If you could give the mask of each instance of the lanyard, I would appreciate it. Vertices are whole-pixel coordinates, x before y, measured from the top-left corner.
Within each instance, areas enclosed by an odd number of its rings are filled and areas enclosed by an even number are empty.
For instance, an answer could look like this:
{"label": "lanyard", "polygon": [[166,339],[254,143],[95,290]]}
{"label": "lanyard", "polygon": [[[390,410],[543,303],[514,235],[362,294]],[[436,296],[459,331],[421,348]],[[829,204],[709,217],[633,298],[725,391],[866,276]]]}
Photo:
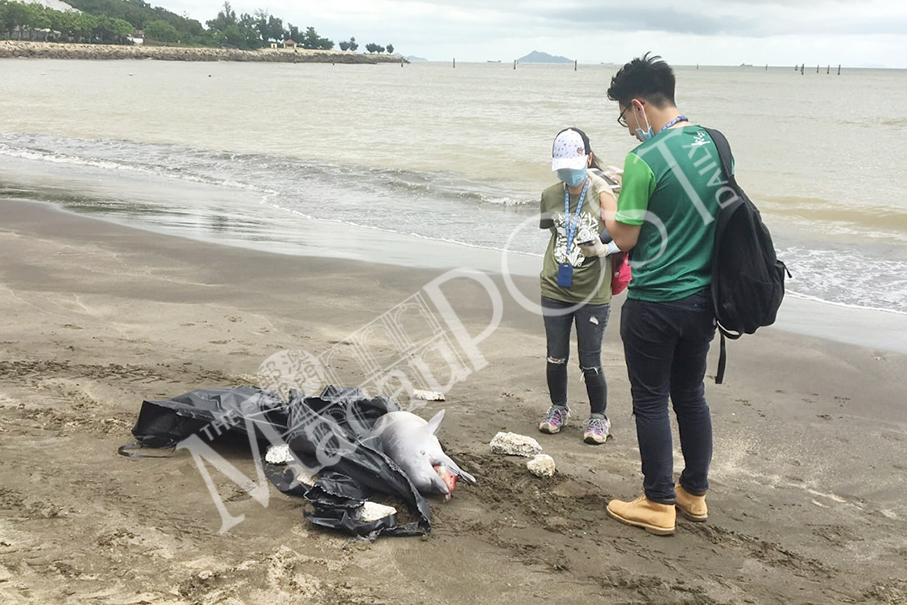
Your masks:
{"label": "lanyard", "polygon": [[670,128],[680,122],[688,121],[688,117],[680,115],[676,118],[664,126],[657,134],[660,134],[664,131]]}
{"label": "lanyard", "polygon": [[589,185],[589,178],[587,177],[578,202],[572,221],[571,220],[569,207],[570,197],[569,189],[565,183],[564,190],[565,194],[564,199],[565,210],[564,215],[566,235],[567,240],[566,247],[566,254],[569,259],[569,257],[575,234],[578,227],[579,217]]}

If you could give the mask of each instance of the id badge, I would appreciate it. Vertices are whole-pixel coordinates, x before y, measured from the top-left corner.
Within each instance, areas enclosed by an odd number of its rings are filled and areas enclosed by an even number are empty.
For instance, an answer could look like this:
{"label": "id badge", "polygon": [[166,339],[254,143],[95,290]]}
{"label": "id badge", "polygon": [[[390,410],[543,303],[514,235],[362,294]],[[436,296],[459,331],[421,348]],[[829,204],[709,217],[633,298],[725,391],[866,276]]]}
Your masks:
{"label": "id badge", "polygon": [[573,266],[569,263],[562,263],[558,265],[557,284],[558,286],[568,288],[572,286]]}

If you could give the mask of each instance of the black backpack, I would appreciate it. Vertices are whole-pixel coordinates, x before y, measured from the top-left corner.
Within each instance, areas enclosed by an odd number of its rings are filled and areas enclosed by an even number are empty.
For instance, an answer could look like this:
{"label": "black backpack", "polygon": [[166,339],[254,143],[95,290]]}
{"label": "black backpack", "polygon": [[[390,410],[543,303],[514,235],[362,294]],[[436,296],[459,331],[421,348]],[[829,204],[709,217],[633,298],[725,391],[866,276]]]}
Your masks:
{"label": "black backpack", "polygon": [[769,231],[762,221],[759,211],[736,181],[731,164],[731,149],[725,136],[719,131],[706,128],[717,148],[730,192],[721,196],[723,204],[717,218],[715,237],[715,247],[712,264],[711,289],[715,315],[721,336],[719,364],[715,384],[722,384],[726,365],[726,338],[737,339],[744,334],[752,334],[760,327],[773,324],[784,295],[785,275],[791,276],[784,263],[777,258]]}

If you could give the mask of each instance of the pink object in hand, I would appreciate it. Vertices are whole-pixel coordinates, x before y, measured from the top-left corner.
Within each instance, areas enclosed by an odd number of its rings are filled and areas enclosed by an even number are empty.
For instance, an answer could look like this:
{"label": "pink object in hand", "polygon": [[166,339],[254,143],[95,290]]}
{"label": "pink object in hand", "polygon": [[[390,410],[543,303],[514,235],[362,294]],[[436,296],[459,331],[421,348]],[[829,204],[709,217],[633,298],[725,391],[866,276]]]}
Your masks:
{"label": "pink object in hand", "polygon": [[616,295],[626,289],[632,278],[632,273],[628,258],[628,254],[624,252],[611,255],[612,269],[612,276],[611,287],[612,295]]}

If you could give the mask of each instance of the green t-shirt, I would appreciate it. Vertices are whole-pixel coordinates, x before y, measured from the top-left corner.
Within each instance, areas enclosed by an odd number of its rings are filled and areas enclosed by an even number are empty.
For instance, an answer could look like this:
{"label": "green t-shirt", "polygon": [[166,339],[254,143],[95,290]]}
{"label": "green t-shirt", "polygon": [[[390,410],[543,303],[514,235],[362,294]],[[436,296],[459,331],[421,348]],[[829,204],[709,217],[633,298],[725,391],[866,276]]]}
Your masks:
{"label": "green t-shirt", "polygon": [[667,130],[640,145],[626,157],[616,221],[631,225],[641,225],[638,242],[630,254],[633,276],[628,289],[628,298],[657,302],[678,300],[708,287],[711,281],[711,264],[714,246],[715,220],[720,208],[719,201],[727,198],[726,183],[717,149],[706,131],[698,126],[690,125]]}
{"label": "green t-shirt", "polygon": [[[605,227],[601,217],[600,195],[603,190],[609,190],[606,181],[588,172],[589,185],[578,220],[578,224],[568,258],[566,232],[564,216],[564,196],[565,186],[562,182],[543,190],[540,203],[540,228],[551,229],[552,233],[544,258],[542,271],[540,275],[542,296],[567,303],[605,304],[611,301],[611,258],[584,257],[578,244],[599,238]],[[557,285],[558,265],[568,261],[573,267],[572,285],[568,289]],[[570,218],[572,222],[581,194],[570,194]]]}

